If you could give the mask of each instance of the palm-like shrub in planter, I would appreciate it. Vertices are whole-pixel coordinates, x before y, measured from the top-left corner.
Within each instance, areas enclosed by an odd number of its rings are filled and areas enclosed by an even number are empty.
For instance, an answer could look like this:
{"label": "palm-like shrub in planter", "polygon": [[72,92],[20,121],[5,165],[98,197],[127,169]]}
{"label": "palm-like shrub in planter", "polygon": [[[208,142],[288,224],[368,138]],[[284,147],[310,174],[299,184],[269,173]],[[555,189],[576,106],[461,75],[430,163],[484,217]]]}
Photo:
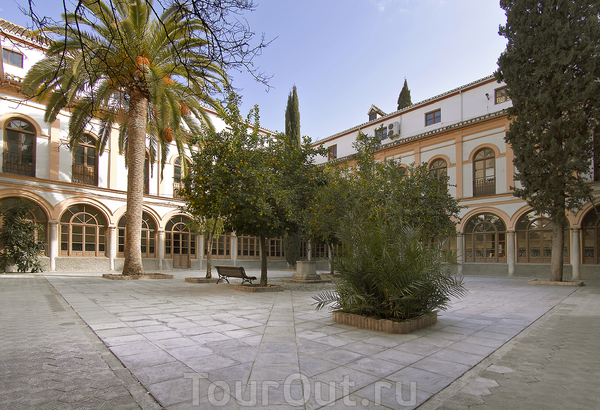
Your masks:
{"label": "palm-like shrub in planter", "polygon": [[400,321],[427,316],[435,311],[447,309],[452,297],[464,297],[467,292],[462,282],[462,277],[452,274],[453,266],[448,257],[443,255],[441,247],[433,248],[424,247],[418,231],[409,227],[368,219],[361,221],[349,217],[349,221],[341,227],[340,237],[344,245],[333,259],[334,269],[340,276],[333,291],[327,291],[315,297],[317,309],[330,305],[332,309],[348,313],[389,320]]}

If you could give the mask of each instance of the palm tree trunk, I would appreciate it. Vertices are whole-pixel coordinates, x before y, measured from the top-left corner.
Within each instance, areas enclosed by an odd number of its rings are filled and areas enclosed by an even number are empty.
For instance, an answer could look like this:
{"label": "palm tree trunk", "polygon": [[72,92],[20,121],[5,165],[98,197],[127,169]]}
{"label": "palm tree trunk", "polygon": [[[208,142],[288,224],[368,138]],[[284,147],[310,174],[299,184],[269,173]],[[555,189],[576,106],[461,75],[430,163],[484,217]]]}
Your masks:
{"label": "palm tree trunk", "polygon": [[147,112],[148,100],[142,93],[133,91],[131,95],[129,111],[129,133],[127,137],[127,158],[128,162],[126,228],[126,238],[125,259],[122,275],[140,275],[144,273],[141,255],[141,233],[143,209],[144,168]]}
{"label": "palm tree trunk", "polygon": [[267,286],[268,282],[267,277],[267,258],[266,245],[266,241],[265,237],[261,235],[259,238],[261,257],[261,271],[260,286]]}

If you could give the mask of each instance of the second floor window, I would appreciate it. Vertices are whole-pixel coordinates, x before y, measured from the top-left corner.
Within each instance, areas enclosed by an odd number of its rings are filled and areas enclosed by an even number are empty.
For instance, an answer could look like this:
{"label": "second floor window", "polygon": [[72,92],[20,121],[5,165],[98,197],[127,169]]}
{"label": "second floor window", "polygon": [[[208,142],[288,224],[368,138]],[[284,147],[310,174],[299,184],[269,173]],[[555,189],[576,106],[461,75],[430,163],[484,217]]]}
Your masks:
{"label": "second floor window", "polygon": [[388,138],[388,131],[387,127],[383,127],[376,130],[375,131],[376,138],[380,141],[384,140]]}
{"label": "second floor window", "polygon": [[23,68],[23,54],[12,51],[10,50],[4,49],[3,48],[2,53],[3,62],[7,63],[11,65],[16,66],[20,68]]}
{"label": "second floor window", "polygon": [[97,186],[98,185],[97,166],[97,157],[96,153],[95,140],[88,135],[83,135],[73,153],[72,182],[81,184]]}
{"label": "second floor window", "polygon": [[430,164],[429,169],[431,174],[435,179],[440,180],[446,177],[447,173],[447,164],[445,160],[441,159],[436,159]]}
{"label": "second floor window", "polygon": [[510,101],[510,98],[507,93],[507,87],[501,87],[503,88],[496,89],[495,92],[495,104],[498,104]]}
{"label": "second floor window", "polygon": [[17,119],[13,119],[6,122],[5,131],[5,138],[3,158],[3,165],[2,172],[7,173],[35,177],[35,145],[36,137],[35,130],[32,125],[25,121]]}
{"label": "second floor window", "polygon": [[328,147],[328,162],[337,158],[337,145],[333,145],[333,146]]}
{"label": "second floor window", "polygon": [[433,125],[433,124],[441,122],[441,109],[438,109],[438,110],[430,112],[425,114],[425,124],[426,126]]}
{"label": "second floor window", "polygon": [[495,172],[495,155],[493,150],[485,148],[477,152],[474,158],[473,167],[474,180],[473,183],[473,196],[479,196],[493,195],[496,193]]}

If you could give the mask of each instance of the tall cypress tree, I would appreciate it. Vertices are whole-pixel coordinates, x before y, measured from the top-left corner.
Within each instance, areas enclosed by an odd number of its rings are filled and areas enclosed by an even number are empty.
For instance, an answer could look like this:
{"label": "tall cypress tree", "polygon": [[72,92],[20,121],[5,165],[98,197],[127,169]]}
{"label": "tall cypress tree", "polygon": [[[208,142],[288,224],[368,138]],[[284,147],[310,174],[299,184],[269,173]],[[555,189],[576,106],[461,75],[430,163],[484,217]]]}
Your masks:
{"label": "tall cypress tree", "polygon": [[[300,120],[299,105],[296,86],[294,85],[292,90],[289,95],[285,115],[285,133],[288,139],[286,147],[288,152],[295,149],[299,149],[301,145]],[[300,257],[301,240],[299,232],[294,232],[285,236],[283,240],[283,244],[286,261],[290,266],[295,266],[296,262]]]}
{"label": "tall cypress tree", "polygon": [[400,110],[411,105],[412,105],[410,90],[408,87],[406,78],[405,78],[403,87],[400,93],[397,101],[398,105],[397,110]]}
{"label": "tall cypress tree", "polygon": [[563,271],[564,230],[567,226],[566,210],[577,211],[591,195],[589,174],[593,157],[593,137],[597,129],[600,116],[600,31],[599,21],[600,4],[587,0],[501,0],[500,5],[506,12],[507,24],[500,27],[500,34],[508,39],[507,47],[498,60],[499,68],[495,74],[498,81],[505,81],[513,104],[509,111],[509,117],[512,121],[505,139],[514,149],[515,178],[522,186],[514,188],[514,195],[524,199],[539,214],[547,214],[552,221],[553,235],[550,280],[562,281]]}
{"label": "tall cypress tree", "polygon": [[292,90],[289,95],[285,115],[285,133],[288,138],[290,148],[298,148],[301,144],[300,121],[299,105],[296,86],[294,85]]}

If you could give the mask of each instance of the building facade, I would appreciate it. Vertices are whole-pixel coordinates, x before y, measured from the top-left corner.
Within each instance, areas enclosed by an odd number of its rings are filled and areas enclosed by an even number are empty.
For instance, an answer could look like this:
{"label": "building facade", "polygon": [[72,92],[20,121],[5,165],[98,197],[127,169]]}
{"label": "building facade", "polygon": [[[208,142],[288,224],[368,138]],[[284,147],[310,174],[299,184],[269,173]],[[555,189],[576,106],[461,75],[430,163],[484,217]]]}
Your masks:
{"label": "building facade", "polygon": [[[48,271],[94,271],[121,270],[124,262],[127,175],[124,156],[118,152],[118,129],[113,130],[105,150],[100,156],[96,149],[97,125],[93,123],[77,148],[70,150],[68,144],[69,112],[61,112],[54,123],[44,122],[44,105],[25,98],[20,91],[23,79],[30,68],[44,56],[47,40],[35,36],[24,28],[0,19],[0,47],[2,51],[0,70],[0,145],[2,149],[0,160],[0,205],[11,206],[17,199],[25,199],[34,207],[31,218],[42,227],[37,237],[46,244],[42,261]],[[142,254],[145,271],[168,270],[179,268],[204,269],[206,256],[204,238],[189,231],[187,224],[190,217],[180,210],[184,203],[178,198],[177,191],[182,173],[182,161],[191,161],[190,151],[181,158],[174,144],[170,149],[162,179],[158,163],[151,163],[146,159],[145,191],[142,236]],[[259,242],[257,238],[227,234],[215,240],[212,252],[213,264],[234,264],[254,268],[260,268]],[[267,252],[269,263],[272,267],[286,268],[281,239],[269,239]],[[206,109],[217,131],[224,129],[226,125],[214,112]],[[315,247],[313,254],[319,257],[319,248]],[[272,135],[271,131],[264,129],[260,131]]]}
{"label": "building facade", "polygon": [[[320,163],[349,159],[355,152],[352,146],[359,132],[380,138],[382,145],[375,155],[377,160],[399,160],[402,166],[425,163],[434,175],[449,175],[449,191],[464,206],[457,227],[457,236],[451,240],[450,247],[457,251],[459,268],[465,274],[548,277],[550,269],[552,230],[549,219],[542,215],[536,215],[524,201],[513,196],[511,186],[520,186],[514,180],[513,150],[503,139],[510,126],[507,110],[511,103],[506,92],[506,85],[497,82],[492,75],[391,113],[386,113],[373,104],[367,113],[368,121],[317,142],[327,148],[328,156],[319,158]],[[597,211],[600,204],[600,172],[596,165],[589,176],[589,183],[593,185],[593,199],[578,212],[568,214],[569,226],[565,234],[564,262],[564,278],[600,278],[600,221]]]}

